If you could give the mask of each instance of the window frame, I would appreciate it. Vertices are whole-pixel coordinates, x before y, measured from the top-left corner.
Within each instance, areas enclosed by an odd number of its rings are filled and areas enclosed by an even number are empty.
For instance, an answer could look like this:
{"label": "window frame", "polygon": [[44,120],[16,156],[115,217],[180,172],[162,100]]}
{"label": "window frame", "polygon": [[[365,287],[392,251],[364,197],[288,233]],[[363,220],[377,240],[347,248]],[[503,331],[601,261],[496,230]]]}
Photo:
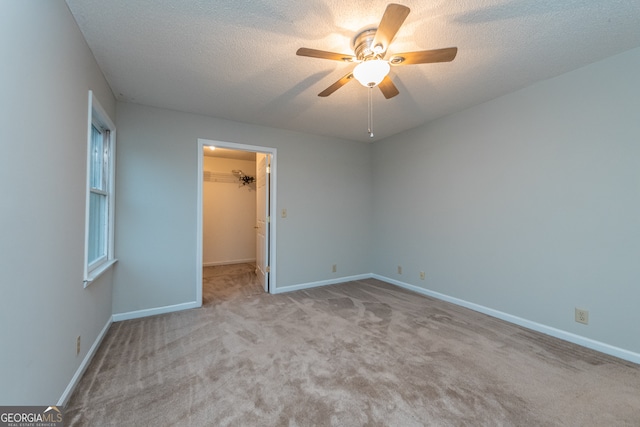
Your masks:
{"label": "window frame", "polygon": [[[85,195],[86,199],[85,222],[84,278],[83,282],[85,288],[118,261],[114,255],[115,193],[116,127],[91,90],[89,90],[88,101],[87,142],[86,173],[86,188]],[[104,255],[89,263],[91,217],[91,196],[94,192],[106,197],[106,217],[103,237],[105,242]],[[92,143],[94,126],[103,134],[103,149],[106,153],[106,166],[102,165],[102,173],[108,175],[101,178],[106,188],[93,190],[92,183]]]}

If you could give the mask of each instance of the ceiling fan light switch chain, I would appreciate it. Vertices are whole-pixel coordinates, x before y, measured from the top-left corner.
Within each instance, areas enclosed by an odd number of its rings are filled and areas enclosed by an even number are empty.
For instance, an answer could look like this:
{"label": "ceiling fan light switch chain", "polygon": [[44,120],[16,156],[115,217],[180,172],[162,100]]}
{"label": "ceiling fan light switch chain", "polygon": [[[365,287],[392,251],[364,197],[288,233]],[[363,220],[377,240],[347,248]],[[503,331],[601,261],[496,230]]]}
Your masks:
{"label": "ceiling fan light switch chain", "polygon": [[373,127],[373,99],[372,95],[373,93],[373,89],[374,85],[369,87],[368,96],[368,106],[367,110],[368,120],[368,133],[370,138],[374,138]]}

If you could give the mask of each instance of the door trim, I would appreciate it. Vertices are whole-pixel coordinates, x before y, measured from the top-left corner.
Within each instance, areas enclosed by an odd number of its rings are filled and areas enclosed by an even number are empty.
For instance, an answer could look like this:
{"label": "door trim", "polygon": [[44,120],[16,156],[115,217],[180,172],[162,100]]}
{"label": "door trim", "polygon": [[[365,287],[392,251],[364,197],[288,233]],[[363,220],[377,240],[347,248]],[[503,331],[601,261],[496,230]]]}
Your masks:
{"label": "door trim", "polygon": [[271,155],[271,172],[269,194],[270,204],[269,215],[271,219],[270,226],[269,257],[270,275],[268,283],[268,292],[272,294],[275,293],[277,277],[276,270],[276,241],[277,233],[275,220],[277,209],[276,203],[277,179],[277,149],[272,147],[257,146],[230,142],[198,138],[197,143],[197,206],[196,255],[196,302],[198,307],[202,306],[202,283],[203,279],[202,275],[203,261],[203,220],[202,216],[203,206],[203,169],[204,147],[212,145],[218,147],[244,151],[265,153]]}

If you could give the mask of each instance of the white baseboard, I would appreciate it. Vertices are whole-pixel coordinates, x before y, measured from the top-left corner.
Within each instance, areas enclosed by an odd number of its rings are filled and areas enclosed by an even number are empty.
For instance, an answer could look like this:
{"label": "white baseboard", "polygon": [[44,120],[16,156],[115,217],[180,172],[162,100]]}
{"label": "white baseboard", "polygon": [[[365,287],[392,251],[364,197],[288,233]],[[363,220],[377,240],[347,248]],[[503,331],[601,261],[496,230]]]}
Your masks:
{"label": "white baseboard", "polygon": [[273,294],[277,294],[289,292],[317,287],[342,283],[351,281],[367,279],[374,277],[370,274],[363,274],[359,275],[343,277],[321,281],[305,283],[296,285],[293,285],[275,288],[272,292]]}
{"label": "white baseboard", "polygon": [[423,288],[382,276],[374,274],[370,277],[413,291],[420,294],[444,301],[476,311],[517,325],[585,347],[635,363],[640,364],[640,354],[575,334],[525,319],[483,306]]}
{"label": "white baseboard", "polygon": [[70,382],[64,391],[56,406],[65,407],[68,401],[96,352],[99,346],[106,334],[109,328],[113,322],[111,317],[110,317],[92,345],[88,352],[73,376]]}
{"label": "white baseboard", "polygon": [[[420,294],[457,305],[551,336],[638,364],[640,364],[640,354],[572,333],[525,319],[477,304],[386,277],[371,273],[300,284],[275,288],[272,293],[277,294],[365,279],[374,278]],[[113,322],[139,318],[200,307],[196,301],[168,306],[125,313],[113,314]],[[61,398],[59,406],[63,406],[92,357],[111,323],[111,319],[105,327],[95,342]]]}
{"label": "white baseboard", "polygon": [[255,263],[256,259],[254,258],[252,259],[247,259],[235,260],[225,261],[203,262],[203,267],[219,266],[226,265],[240,264],[251,263]]}
{"label": "white baseboard", "polygon": [[190,303],[185,303],[168,306],[154,308],[135,311],[123,313],[113,314],[113,321],[116,322],[163,314],[173,312],[196,308],[202,306],[196,302],[188,302]]}

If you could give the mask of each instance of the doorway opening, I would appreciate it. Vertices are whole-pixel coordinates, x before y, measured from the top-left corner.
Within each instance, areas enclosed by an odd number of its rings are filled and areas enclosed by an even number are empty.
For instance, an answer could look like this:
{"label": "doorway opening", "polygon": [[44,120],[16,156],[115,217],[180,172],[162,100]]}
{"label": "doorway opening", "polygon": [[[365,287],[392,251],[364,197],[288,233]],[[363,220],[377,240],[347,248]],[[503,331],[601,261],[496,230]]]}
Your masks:
{"label": "doorway opening", "polygon": [[[207,275],[246,272],[249,266],[254,266],[256,283],[263,292],[273,293],[276,287],[275,272],[276,224],[270,218],[275,218],[276,166],[277,149],[273,148],[202,139],[198,139],[198,184],[196,274],[196,301],[200,307],[203,303],[203,269],[207,269]],[[220,198],[217,203],[207,199],[205,190],[210,191],[211,183],[215,183]],[[209,221],[203,218],[205,211],[212,212],[217,208],[216,221]],[[207,233],[214,234],[214,239],[207,237]],[[226,201],[234,206],[222,206]],[[215,240],[215,244],[208,243],[207,240]]]}

